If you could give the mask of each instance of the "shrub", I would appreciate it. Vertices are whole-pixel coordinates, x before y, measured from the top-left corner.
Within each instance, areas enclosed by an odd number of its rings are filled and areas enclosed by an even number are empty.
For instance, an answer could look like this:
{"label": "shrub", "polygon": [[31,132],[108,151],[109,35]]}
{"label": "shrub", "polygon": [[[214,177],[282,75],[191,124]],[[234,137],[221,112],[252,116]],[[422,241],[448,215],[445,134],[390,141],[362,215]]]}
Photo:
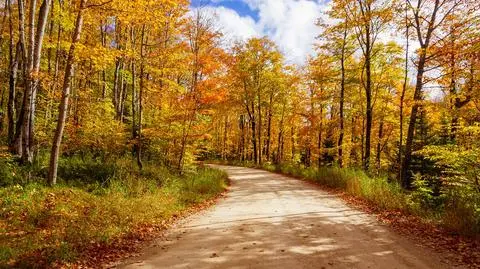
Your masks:
{"label": "shrub", "polygon": [[408,202],[411,210],[417,214],[425,214],[437,212],[443,209],[445,202],[446,196],[438,191],[436,185],[432,185],[430,181],[425,177],[419,174],[416,174],[413,183],[414,190],[410,194],[408,198]]}
{"label": "shrub", "polygon": [[17,180],[17,171],[18,169],[11,159],[1,158],[0,159],[0,187],[2,187],[14,184]]}
{"label": "shrub", "polygon": [[375,204],[380,208],[385,209],[401,210],[406,209],[406,196],[402,189],[400,185],[395,182],[388,182],[387,177],[377,177],[375,178],[369,177],[362,172],[360,177],[355,177],[351,179],[348,183],[355,181],[359,183],[359,188],[355,191],[348,191],[352,194],[363,198]]}
{"label": "shrub", "polygon": [[89,183],[99,183],[106,184],[107,181],[114,176],[117,167],[114,162],[106,160],[97,159],[90,156],[83,156],[76,155],[60,159],[58,169],[58,176],[60,179],[71,183],[80,181],[80,184]]}
{"label": "shrub", "polygon": [[206,167],[202,167],[204,168],[199,168],[195,171],[191,172],[181,179],[177,179],[175,183],[177,187],[177,191],[181,192],[184,199],[183,201],[188,204],[197,202],[213,195],[214,194],[222,192],[226,187],[228,175],[225,172],[210,168]]}
{"label": "shrub", "polygon": [[460,187],[457,187],[450,190],[446,195],[445,210],[442,219],[445,226],[456,231],[460,231],[467,234],[474,235],[480,233],[480,195],[477,190]]}

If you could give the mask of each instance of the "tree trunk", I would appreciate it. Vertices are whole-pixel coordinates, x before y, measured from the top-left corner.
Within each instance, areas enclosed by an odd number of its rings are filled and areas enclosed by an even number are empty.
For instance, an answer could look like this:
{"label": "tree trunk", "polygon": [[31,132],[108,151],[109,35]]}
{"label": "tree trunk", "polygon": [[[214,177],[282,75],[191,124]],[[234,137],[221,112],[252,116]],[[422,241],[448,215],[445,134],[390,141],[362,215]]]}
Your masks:
{"label": "tree trunk", "polygon": [[384,120],[382,119],[379,124],[378,137],[376,152],[376,165],[377,171],[380,171],[381,165],[381,159],[382,143],[384,128]]}
{"label": "tree trunk", "polygon": [[20,52],[20,47],[19,43],[17,43],[15,55],[15,59],[11,58],[10,63],[9,86],[8,109],[7,113],[8,123],[8,130],[7,141],[9,146],[12,147],[14,146],[16,127],[15,123],[16,117],[16,110],[15,106],[16,94],[16,85],[18,70],[19,59],[21,51]]}
{"label": "tree trunk", "polygon": [[222,159],[225,160],[227,159],[227,149],[228,131],[228,116],[227,114],[224,118],[224,130],[223,135],[222,152]]}
{"label": "tree trunk", "polygon": [[52,145],[48,178],[48,183],[52,186],[56,184],[58,163],[60,148],[67,116],[69,97],[71,88],[70,84],[74,70],[75,50],[76,44],[79,42],[83,24],[83,14],[87,0],[80,0],[80,7],[77,16],[74,33],[72,39],[66,64],[62,96],[61,102],[59,106],[59,112],[56,129]]}
{"label": "tree trunk", "polygon": [[253,117],[250,118],[251,123],[251,127],[252,135],[251,133],[252,138],[251,138],[253,145],[253,149],[254,161],[257,165],[259,162],[257,146],[257,141],[256,136],[257,128],[255,118],[252,114]]}
{"label": "tree trunk", "polygon": [[360,137],[361,139],[361,159],[362,165],[364,168],[365,152],[365,115],[362,115],[362,125]]}
{"label": "tree trunk", "polygon": [[[120,122],[124,122],[124,114],[125,104],[127,96],[127,83],[123,74],[122,73],[121,82],[120,97],[119,110],[117,111],[117,115],[118,119]],[[123,62],[122,65],[122,69],[123,71],[124,64]]]}
{"label": "tree trunk", "polygon": [[240,160],[243,161],[245,160],[245,125],[244,114],[240,115],[239,125],[240,129],[240,137],[239,150]]}
{"label": "tree trunk", "polygon": [[323,105],[320,105],[319,118],[319,122],[318,139],[317,143],[318,143],[317,147],[318,147],[318,166],[319,168],[322,166],[322,162],[323,156],[322,158],[323,152]]}
{"label": "tree trunk", "polygon": [[261,165],[263,160],[262,153],[263,144],[262,141],[262,118],[261,103],[261,99],[260,88],[258,85],[257,94],[257,99],[258,104],[257,104],[258,124],[257,128],[258,144],[258,164]]}
{"label": "tree trunk", "polygon": [[143,113],[143,101],[144,91],[145,63],[144,65],[145,57],[145,45],[146,41],[145,28],[144,24],[142,28],[141,41],[141,50],[140,54],[141,58],[140,75],[138,106],[138,135],[137,158],[137,164],[141,170],[143,168],[142,157],[142,135]]}
{"label": "tree trunk", "polygon": [[30,10],[29,33],[29,37],[28,74],[25,92],[26,97],[23,105],[25,109],[24,117],[22,125],[23,130],[22,157],[22,163],[31,163],[33,160],[34,127],[35,121],[36,98],[39,80],[38,75],[40,68],[41,55],[43,44],[43,40],[47,23],[47,19],[51,3],[51,0],[45,0],[43,1],[39,11],[37,27],[35,29],[35,20],[36,0],[31,0]]}
{"label": "tree trunk", "polygon": [[119,85],[119,76],[121,63],[120,65],[120,59],[117,59],[115,65],[114,75],[113,86],[113,104],[115,109],[116,115],[116,117],[118,117],[119,105],[120,102],[119,101],[120,97],[119,90],[121,87],[121,85]]}
{"label": "tree trunk", "polygon": [[[137,113],[136,109],[137,105],[136,86],[136,64],[135,59],[132,59],[131,62],[132,83],[131,87],[132,93],[131,103],[132,121],[132,138],[134,141],[133,150],[132,148],[134,154],[135,153],[137,149],[137,130],[136,113]],[[135,39],[135,31],[133,25],[130,30],[130,34],[133,51],[135,54],[135,48],[136,44]]]}
{"label": "tree trunk", "polygon": [[279,164],[282,162],[283,156],[283,142],[282,144],[283,139],[284,127],[284,122],[285,110],[286,104],[284,100],[282,107],[281,119],[280,122],[278,136],[277,148],[277,152],[275,160],[276,163]]}
{"label": "tree trunk", "polygon": [[269,106],[267,122],[267,136],[266,151],[266,155],[267,161],[270,161],[271,139],[272,124],[273,110],[273,91],[270,95]]}
{"label": "tree trunk", "polygon": [[248,142],[246,141],[251,141],[251,137],[250,130],[251,132],[250,124],[250,120],[245,117],[245,129],[244,127],[245,133],[245,147],[244,145],[245,150],[244,157],[245,155],[245,160],[252,160],[252,156],[250,148],[251,148],[251,144]]}
{"label": "tree trunk", "polygon": [[294,162],[295,160],[296,149],[295,148],[295,136],[294,138],[295,133],[294,133],[295,131],[293,125],[291,128],[291,152],[292,156],[291,157],[291,161]]}
{"label": "tree trunk", "polygon": [[[373,119],[372,95],[371,85],[372,81],[371,74],[371,50],[370,45],[367,45],[366,51],[367,51],[365,62],[366,74],[366,119],[365,142],[364,168],[365,171],[368,171],[370,166],[371,142],[371,135]],[[368,32],[367,36],[367,40],[369,40],[370,34]]]}
{"label": "tree trunk", "polygon": [[423,98],[422,93],[424,72],[426,60],[426,47],[420,49],[421,51],[419,61],[417,69],[417,80],[414,95],[414,104],[413,104],[410,116],[410,121],[408,127],[406,143],[405,148],[405,154],[402,166],[401,173],[401,179],[403,187],[409,189],[411,186],[411,175],[408,174],[410,167],[411,162],[411,158],[413,151],[413,140],[415,131],[415,127],[417,118],[417,114],[421,105],[420,103]]}
{"label": "tree trunk", "polygon": [[340,89],[339,112],[340,116],[339,121],[339,134],[337,146],[338,146],[338,165],[343,168],[343,142],[345,130],[344,129],[344,112],[345,90],[345,51],[346,47],[347,29],[347,25],[345,21],[345,26],[342,43],[341,56],[341,82]]}
{"label": "tree trunk", "polygon": [[253,157],[255,164],[259,164],[258,160],[257,141],[256,137],[257,129],[255,110],[254,97],[250,98],[250,103],[247,97],[248,96],[247,89],[247,85],[245,81],[243,83],[244,92],[246,96],[245,107],[246,110],[249,118],[251,130],[252,131],[251,136],[251,140],[253,148]]}
{"label": "tree trunk", "polygon": [[[102,81],[102,99],[105,99],[106,97],[107,84],[106,77],[106,71],[104,70],[101,71]],[[103,28],[103,24],[101,24],[100,29],[101,35],[101,39],[102,45],[105,49],[106,45],[106,38],[105,33]]]}
{"label": "tree trunk", "polygon": [[[27,79],[27,54],[25,46],[26,42],[25,31],[25,6],[24,0],[18,0],[19,28],[19,41],[21,54],[22,64],[22,70],[24,79]],[[26,91],[27,87],[25,87],[23,94],[21,107],[16,126],[15,127],[15,136],[13,144],[14,144],[14,153],[20,156],[24,155],[23,154],[22,149],[23,134],[22,125],[24,121],[25,110],[26,106],[26,98],[27,96]]]}
{"label": "tree trunk", "polygon": [[451,75],[450,82],[449,92],[450,96],[450,105],[451,117],[450,136],[451,143],[455,143],[457,132],[459,120],[459,108],[457,108],[455,100],[457,99],[457,87],[456,72],[455,68],[456,68],[455,45],[455,35],[452,30],[450,49],[450,57],[449,61],[450,65],[450,77]]}
{"label": "tree trunk", "polygon": [[406,5],[405,14],[406,38],[405,64],[405,72],[404,79],[400,99],[399,124],[400,122],[399,131],[399,142],[398,157],[397,162],[400,166],[399,169],[398,178],[401,178],[403,151],[403,147],[404,125],[404,106],[408,80],[408,76],[409,72],[408,73],[409,41],[409,29],[410,25],[407,14],[408,10],[408,5]]}
{"label": "tree trunk", "polygon": [[7,141],[9,146],[13,146],[14,139],[15,133],[15,110],[16,88],[16,84],[18,69],[19,58],[21,51],[20,42],[17,43],[14,57],[14,31],[13,20],[12,15],[11,0],[7,0],[6,4],[7,6],[9,17],[9,35],[10,33],[9,42],[9,59],[10,63],[9,68],[9,86],[8,107],[7,111],[8,125],[8,130]]}
{"label": "tree trunk", "polygon": [[356,121],[356,117],[354,116],[352,116],[351,121],[351,136],[350,141],[351,145],[350,156],[350,162],[349,160],[350,166],[357,164],[358,164],[357,151],[355,147],[356,138],[355,125]]}
{"label": "tree trunk", "polygon": [[137,109],[136,111],[137,104],[136,83],[136,67],[135,60],[132,60],[131,66],[132,78],[132,83],[131,87],[132,93],[131,107],[132,117],[132,139],[135,140],[133,151],[134,152],[136,152],[137,146],[136,142],[137,136],[137,122],[136,117]]}

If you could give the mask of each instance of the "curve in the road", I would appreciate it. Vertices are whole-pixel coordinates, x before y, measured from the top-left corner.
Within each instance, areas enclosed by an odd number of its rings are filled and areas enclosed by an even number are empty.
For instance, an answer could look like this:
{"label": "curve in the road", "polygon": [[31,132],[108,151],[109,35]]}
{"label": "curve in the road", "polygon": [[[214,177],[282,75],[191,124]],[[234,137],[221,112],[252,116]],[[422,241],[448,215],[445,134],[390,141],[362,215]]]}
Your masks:
{"label": "curve in the road", "polygon": [[167,239],[159,240],[140,257],[124,264],[121,268],[190,268],[194,269],[209,268],[339,268],[378,268],[382,269],[421,268],[448,268],[439,261],[438,256],[397,235],[384,226],[378,223],[374,217],[351,208],[336,196],[325,192],[310,184],[284,176],[255,169],[221,166],[215,166],[229,173],[232,183],[229,194],[215,206],[200,214],[188,218],[182,225],[169,231]]}

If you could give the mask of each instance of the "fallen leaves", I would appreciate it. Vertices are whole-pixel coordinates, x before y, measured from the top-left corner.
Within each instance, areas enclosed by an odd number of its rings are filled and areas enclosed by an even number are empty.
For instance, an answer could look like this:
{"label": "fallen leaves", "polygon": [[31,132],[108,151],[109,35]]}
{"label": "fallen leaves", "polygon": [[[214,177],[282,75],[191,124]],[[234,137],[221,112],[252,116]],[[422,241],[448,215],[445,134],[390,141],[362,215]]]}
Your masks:
{"label": "fallen leaves", "polygon": [[[35,268],[95,268],[134,255],[141,246],[155,238],[160,237],[164,231],[181,218],[206,208],[215,203],[216,198],[222,197],[218,194],[224,187],[206,195],[201,195],[192,202],[185,202],[184,197],[192,197],[191,193],[167,187],[139,196],[128,196],[113,189],[109,194],[97,195],[83,189],[64,186],[52,188],[32,184],[25,188],[13,186],[2,189],[2,199],[0,199],[0,244],[6,256],[0,257],[0,267],[22,267],[31,268],[34,264]],[[223,178],[223,174],[218,176]]]}
{"label": "fallen leaves", "polygon": [[174,225],[181,219],[196,213],[210,207],[216,203],[218,199],[224,196],[224,192],[214,198],[207,200],[202,203],[196,204],[182,211],[172,215],[169,219],[164,219],[154,223],[149,223],[139,226],[130,233],[113,241],[109,244],[103,243],[93,243],[84,248],[78,262],[70,264],[63,264],[58,267],[91,268],[98,268],[101,263],[103,267],[112,268],[120,264],[119,260],[123,260],[139,256],[139,251],[147,244],[155,239],[163,237],[166,230]]}
{"label": "fallen leaves", "polygon": [[350,206],[366,213],[375,215],[379,221],[386,224],[398,233],[406,236],[411,240],[418,243],[422,246],[430,248],[441,255],[445,263],[456,266],[466,266],[469,268],[480,269],[480,238],[471,238],[457,234],[434,223],[428,223],[421,218],[399,210],[386,210],[366,200],[337,189],[327,187],[316,182],[310,181],[300,177],[290,176],[315,186],[329,193],[337,195]]}
{"label": "fallen leaves", "polygon": [[364,212],[375,215],[379,221],[386,224],[398,233],[406,236],[413,241],[417,242],[422,246],[428,247],[441,255],[445,263],[457,266],[462,265],[471,268],[480,268],[480,238],[470,238],[456,234],[433,223],[428,223],[420,218],[398,210],[388,210],[382,209],[372,203],[365,200],[337,190],[327,189],[327,191],[338,194],[349,205]]}

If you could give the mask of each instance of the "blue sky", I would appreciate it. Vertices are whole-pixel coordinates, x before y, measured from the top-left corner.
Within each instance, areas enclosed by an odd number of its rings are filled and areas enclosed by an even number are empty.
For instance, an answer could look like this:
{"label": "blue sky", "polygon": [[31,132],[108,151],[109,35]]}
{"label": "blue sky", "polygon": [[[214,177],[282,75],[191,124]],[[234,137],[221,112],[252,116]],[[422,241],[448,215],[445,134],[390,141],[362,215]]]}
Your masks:
{"label": "blue sky", "polygon": [[[254,10],[253,11],[245,1],[238,0],[234,0],[218,1],[220,0],[213,1],[210,0],[202,2],[209,6],[216,7],[223,7],[234,10],[235,11],[241,16],[248,16],[252,18],[257,21],[258,21],[259,17],[258,16],[258,11]],[[192,3],[193,6],[198,5],[198,1],[193,0]]]}
{"label": "blue sky", "polygon": [[328,7],[328,0],[192,0],[192,6],[196,7],[200,5],[205,6],[208,11],[212,12],[220,29],[224,34],[226,41],[245,40],[252,37],[258,37],[267,36],[277,44],[285,56],[287,63],[303,64],[309,55],[314,54],[313,46],[316,38],[320,33],[318,28],[315,24],[318,18],[326,16],[323,14]]}

